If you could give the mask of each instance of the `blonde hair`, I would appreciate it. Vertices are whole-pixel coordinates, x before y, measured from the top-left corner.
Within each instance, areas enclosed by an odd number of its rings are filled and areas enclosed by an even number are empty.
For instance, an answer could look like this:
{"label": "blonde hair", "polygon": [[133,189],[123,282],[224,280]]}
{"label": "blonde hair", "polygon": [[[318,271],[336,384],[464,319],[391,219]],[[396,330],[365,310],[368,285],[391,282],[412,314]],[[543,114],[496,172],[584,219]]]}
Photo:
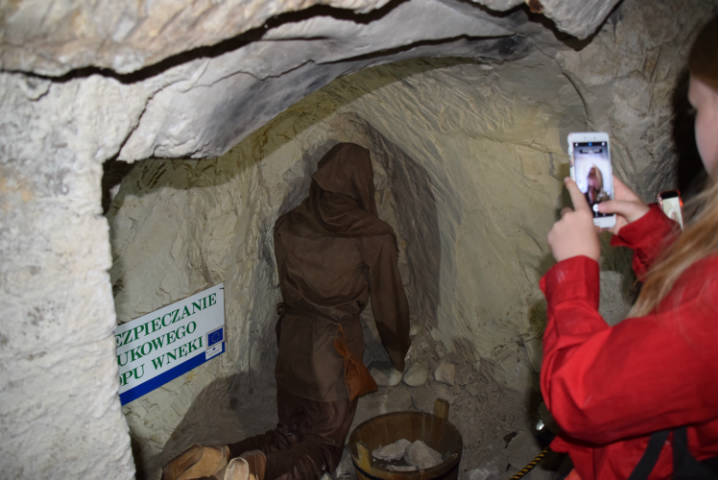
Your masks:
{"label": "blonde hair", "polygon": [[[687,212],[695,212],[689,220],[684,231],[680,234],[674,243],[665,250],[646,275],[639,297],[630,312],[630,316],[642,316],[652,311],[669,292],[679,277],[695,262],[718,252],[718,182],[711,175],[704,189],[686,207]],[[689,69],[691,76],[705,83],[718,92],[718,25],[715,18],[706,25],[696,38],[689,59]]]}
{"label": "blonde hair", "polygon": [[690,222],[672,245],[665,250],[646,275],[640,294],[629,315],[634,316],[640,316],[645,315],[652,311],[667,294],[684,271],[694,263],[708,256],[718,253],[718,184],[715,180],[710,179],[711,186],[705,189],[690,202],[685,209],[696,208],[697,212]]}

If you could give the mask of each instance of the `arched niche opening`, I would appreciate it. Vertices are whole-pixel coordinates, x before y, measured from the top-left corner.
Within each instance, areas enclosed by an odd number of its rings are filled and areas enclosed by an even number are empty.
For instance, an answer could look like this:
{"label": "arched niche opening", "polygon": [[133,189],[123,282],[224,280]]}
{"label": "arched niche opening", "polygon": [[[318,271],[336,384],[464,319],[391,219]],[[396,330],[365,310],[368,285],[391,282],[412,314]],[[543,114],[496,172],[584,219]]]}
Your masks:
{"label": "arched niche opening", "polygon": [[[399,241],[401,270],[411,309],[413,346],[409,354],[407,380],[361,398],[355,423],[388,411],[415,409],[430,411],[435,397],[447,398],[466,445],[461,469],[465,472],[482,468],[497,474],[509,464],[518,469],[541,449],[530,432],[539,396],[537,384],[543,323],[541,294],[535,285],[550,260],[543,240],[561,205],[561,180],[566,174],[562,140],[572,127],[587,124],[583,101],[565,75],[532,55],[506,64],[476,62],[468,59],[417,59],[367,69],[337,80],[290,107],[220,157],[201,159],[150,159],[139,162],[124,179],[108,211],[113,249],[112,283],[120,324],[221,281],[225,286],[227,353],[125,406],[139,471],[153,479],[162,464],[193,443],[228,442],[269,429],[275,422],[273,378],[275,307],[280,300],[272,247],[272,227],[278,216],[297,205],[307,194],[310,176],[322,155],[337,141],[351,141],[367,147],[372,154],[379,214],[395,228]],[[372,328],[371,311],[365,311],[368,366],[377,368],[387,360]],[[616,285],[610,288],[605,310],[623,313],[626,300]],[[337,474],[352,475],[348,458]]]}

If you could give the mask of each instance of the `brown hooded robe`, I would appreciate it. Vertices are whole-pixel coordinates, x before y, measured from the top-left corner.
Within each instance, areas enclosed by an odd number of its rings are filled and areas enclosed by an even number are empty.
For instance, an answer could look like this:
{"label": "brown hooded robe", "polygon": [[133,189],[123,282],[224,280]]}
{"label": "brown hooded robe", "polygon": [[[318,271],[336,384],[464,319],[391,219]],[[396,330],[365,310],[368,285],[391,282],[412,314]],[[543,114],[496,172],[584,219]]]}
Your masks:
{"label": "brown hooded robe", "polygon": [[251,448],[259,448],[267,454],[267,478],[300,479],[319,478],[323,471],[333,471],[338,463],[355,410],[357,396],[377,388],[362,361],[364,346],[359,316],[370,298],[378,332],[395,368],[402,371],[409,344],[409,323],[408,306],[397,265],[397,245],[392,228],[376,216],[372,167],[368,150],[355,144],[341,143],[332,148],[321,160],[314,175],[309,195],[302,204],[277,220],[274,231],[274,244],[283,301],[278,308],[280,316],[277,326],[279,353],[275,372],[278,388],[279,425],[277,429],[266,434],[231,446],[233,456]]}

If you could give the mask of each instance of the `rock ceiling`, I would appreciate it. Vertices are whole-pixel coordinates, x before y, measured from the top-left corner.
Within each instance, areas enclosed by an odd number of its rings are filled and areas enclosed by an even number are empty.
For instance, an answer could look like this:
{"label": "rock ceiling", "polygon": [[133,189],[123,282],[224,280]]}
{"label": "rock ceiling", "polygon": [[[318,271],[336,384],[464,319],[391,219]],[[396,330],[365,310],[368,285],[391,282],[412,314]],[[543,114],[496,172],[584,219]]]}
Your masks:
{"label": "rock ceiling", "polygon": [[[211,52],[211,47],[232,48],[256,40],[284,40],[291,39],[324,40],[335,45],[336,57],[347,57],[389,47],[406,47],[419,40],[476,34],[486,36],[511,34],[509,30],[498,26],[481,31],[477,27],[499,22],[492,18],[523,4],[523,0],[411,0],[274,0],[207,0],[203,1],[143,0],[137,2],[54,0],[41,8],[33,1],[8,2],[3,6],[0,32],[2,68],[56,76],[84,67],[105,68],[120,74],[135,72],[175,57],[182,52],[193,51],[200,55]],[[590,36],[619,0],[588,0],[580,2],[561,0],[526,0],[533,12],[539,12],[555,23],[558,29],[581,39]],[[373,40],[343,48],[340,44],[355,36]],[[419,28],[423,14],[432,11],[425,28]],[[315,55],[315,60],[323,61],[322,55]]]}
{"label": "rock ceiling", "polygon": [[[593,34],[619,0],[526,0],[527,6],[520,0],[310,0],[182,1],[170,0],[126,2],[111,0],[56,0],[40,7],[33,1],[5,2],[0,11],[0,68],[8,72],[25,73],[38,79],[66,81],[98,75],[120,83],[122,101],[136,106],[141,115],[127,131],[118,158],[129,161],[155,156],[175,157],[184,156],[200,157],[220,154],[293,103],[337,77],[376,64],[422,56],[464,56],[496,61],[518,57],[526,50],[526,38],[554,33],[583,39]],[[116,156],[115,152],[102,151],[103,156]]]}

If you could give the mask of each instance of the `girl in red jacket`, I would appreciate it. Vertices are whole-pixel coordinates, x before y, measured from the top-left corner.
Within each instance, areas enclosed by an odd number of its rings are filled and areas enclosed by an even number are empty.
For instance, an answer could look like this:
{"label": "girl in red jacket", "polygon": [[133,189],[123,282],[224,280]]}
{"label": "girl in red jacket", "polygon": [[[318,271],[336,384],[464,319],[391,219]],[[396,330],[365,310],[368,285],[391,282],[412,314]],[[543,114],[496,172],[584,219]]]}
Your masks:
{"label": "girl in red jacket", "polygon": [[696,111],[695,126],[696,143],[708,176],[707,186],[697,199],[697,211],[683,232],[656,207],[644,204],[627,186],[615,179],[615,200],[600,203],[599,211],[618,215],[611,244],[631,247],[634,251],[633,269],[644,286],[628,318],[611,328],[598,314],[600,247],[589,207],[573,180],[565,180],[575,209],[566,209],[548,234],[548,241],[557,262],[540,282],[548,303],[548,324],[545,332],[541,384],[544,400],[562,431],[552,444],[554,450],[569,453],[575,468],[569,477],[583,480],[693,478],[718,478],[718,346],[718,112],[717,25],[714,19],[698,36],[689,58],[689,100]]}

